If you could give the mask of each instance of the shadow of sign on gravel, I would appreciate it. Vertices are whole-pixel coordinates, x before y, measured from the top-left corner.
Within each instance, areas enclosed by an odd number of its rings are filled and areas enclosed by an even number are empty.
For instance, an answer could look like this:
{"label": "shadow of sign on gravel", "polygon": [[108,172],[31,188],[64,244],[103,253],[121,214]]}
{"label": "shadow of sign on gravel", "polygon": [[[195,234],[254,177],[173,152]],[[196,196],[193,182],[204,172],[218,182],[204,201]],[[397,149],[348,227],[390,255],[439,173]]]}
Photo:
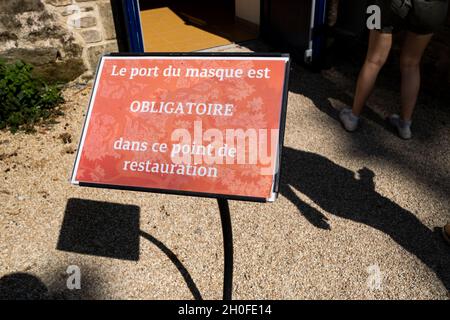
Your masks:
{"label": "shadow of sign on gravel", "polygon": [[137,206],[72,198],[68,200],[57,246],[58,250],[104,257],[135,261],[139,260],[139,230],[140,208]]}
{"label": "shadow of sign on gravel", "polygon": [[137,206],[72,198],[68,200],[57,246],[58,250],[76,253],[126,260],[139,261],[139,255],[140,237],[149,241],[165,254],[170,261],[174,264],[182,276],[193,296],[195,300],[202,300],[201,293],[192,278],[189,272],[178,258],[175,253],[168,248],[165,244],[148,233],[140,230],[140,208]]}

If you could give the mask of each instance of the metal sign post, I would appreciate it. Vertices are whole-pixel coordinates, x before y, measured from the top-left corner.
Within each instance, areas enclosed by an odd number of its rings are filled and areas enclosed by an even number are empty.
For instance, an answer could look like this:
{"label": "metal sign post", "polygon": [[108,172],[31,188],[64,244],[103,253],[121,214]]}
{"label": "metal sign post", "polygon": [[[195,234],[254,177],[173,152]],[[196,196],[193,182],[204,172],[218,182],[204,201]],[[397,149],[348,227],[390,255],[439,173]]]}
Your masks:
{"label": "metal sign post", "polygon": [[218,198],[218,202],[221,220],[223,237],[224,255],[224,273],[223,296],[223,300],[232,300],[232,291],[233,269],[233,244],[232,227],[229,207],[228,200],[224,198]]}

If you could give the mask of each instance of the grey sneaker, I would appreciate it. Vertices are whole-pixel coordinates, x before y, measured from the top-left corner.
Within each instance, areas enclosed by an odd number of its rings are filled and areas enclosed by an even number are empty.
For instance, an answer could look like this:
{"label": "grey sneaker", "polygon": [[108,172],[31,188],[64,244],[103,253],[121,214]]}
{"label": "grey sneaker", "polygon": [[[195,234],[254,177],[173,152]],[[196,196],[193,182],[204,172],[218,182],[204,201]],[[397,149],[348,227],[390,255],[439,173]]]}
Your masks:
{"label": "grey sneaker", "polygon": [[344,127],[347,131],[352,132],[356,130],[358,126],[359,122],[359,117],[353,114],[351,109],[347,108],[345,108],[341,110],[339,114],[339,118],[342,123]]}
{"label": "grey sneaker", "polygon": [[395,127],[396,127],[398,134],[401,138],[407,140],[412,138],[411,125],[411,121],[403,121],[398,114],[394,114],[389,117],[389,122]]}

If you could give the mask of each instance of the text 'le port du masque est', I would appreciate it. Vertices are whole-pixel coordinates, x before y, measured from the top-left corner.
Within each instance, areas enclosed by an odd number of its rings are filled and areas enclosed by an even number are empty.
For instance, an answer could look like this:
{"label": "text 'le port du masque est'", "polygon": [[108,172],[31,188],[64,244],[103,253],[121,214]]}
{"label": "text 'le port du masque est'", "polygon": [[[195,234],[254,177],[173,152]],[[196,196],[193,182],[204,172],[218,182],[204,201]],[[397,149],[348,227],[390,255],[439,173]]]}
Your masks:
{"label": "text 'le port du masque est'", "polygon": [[129,68],[124,67],[120,68],[115,65],[112,68],[111,76],[127,77],[131,80],[140,77],[174,77],[197,78],[201,78],[216,79],[220,81],[223,81],[227,79],[240,79],[246,77],[250,79],[270,79],[270,69],[268,68],[243,70],[239,68],[176,68],[171,65],[166,68],[162,69],[157,66],[152,67],[138,68],[133,67]]}

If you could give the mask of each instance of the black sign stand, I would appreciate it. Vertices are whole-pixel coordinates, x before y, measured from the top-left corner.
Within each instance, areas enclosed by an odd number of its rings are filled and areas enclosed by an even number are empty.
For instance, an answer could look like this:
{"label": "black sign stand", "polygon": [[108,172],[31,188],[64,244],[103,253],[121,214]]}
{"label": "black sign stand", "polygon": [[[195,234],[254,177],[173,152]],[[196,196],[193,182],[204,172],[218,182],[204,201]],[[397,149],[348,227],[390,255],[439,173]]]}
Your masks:
{"label": "black sign stand", "polygon": [[232,227],[229,207],[228,200],[223,198],[217,198],[218,202],[221,219],[223,237],[224,253],[224,273],[223,296],[223,300],[232,300],[232,291],[233,269],[233,244]]}
{"label": "black sign stand", "polygon": [[[259,202],[274,201],[263,198],[249,196],[235,195],[226,195],[225,199],[223,194],[166,189],[118,185],[112,184],[88,182],[77,181],[76,177],[77,173],[78,164],[83,146],[83,138],[89,122],[89,118],[91,109],[95,96],[95,89],[91,95],[88,111],[85,118],[82,133],[82,138],[79,145],[73,170],[71,179],[72,183],[81,186],[147,192],[152,192],[164,194],[184,195],[202,197],[217,198],[220,214],[222,227],[224,251],[224,271],[223,300],[232,300],[233,264],[233,244],[232,227],[228,200],[235,200]],[[227,58],[231,57],[235,58],[242,57],[275,58],[284,57],[286,62],[281,114],[280,117],[280,129],[278,149],[278,163],[280,163],[284,137],[288,91],[290,63],[288,54],[260,53],[225,53],[215,52],[201,53],[196,52],[192,53],[112,53],[103,55],[97,67],[96,76],[94,83],[97,84],[101,72],[102,62],[105,57],[166,57],[170,59],[170,57],[222,57]],[[280,172],[278,171],[275,175],[273,193],[278,194],[279,190]]]}

